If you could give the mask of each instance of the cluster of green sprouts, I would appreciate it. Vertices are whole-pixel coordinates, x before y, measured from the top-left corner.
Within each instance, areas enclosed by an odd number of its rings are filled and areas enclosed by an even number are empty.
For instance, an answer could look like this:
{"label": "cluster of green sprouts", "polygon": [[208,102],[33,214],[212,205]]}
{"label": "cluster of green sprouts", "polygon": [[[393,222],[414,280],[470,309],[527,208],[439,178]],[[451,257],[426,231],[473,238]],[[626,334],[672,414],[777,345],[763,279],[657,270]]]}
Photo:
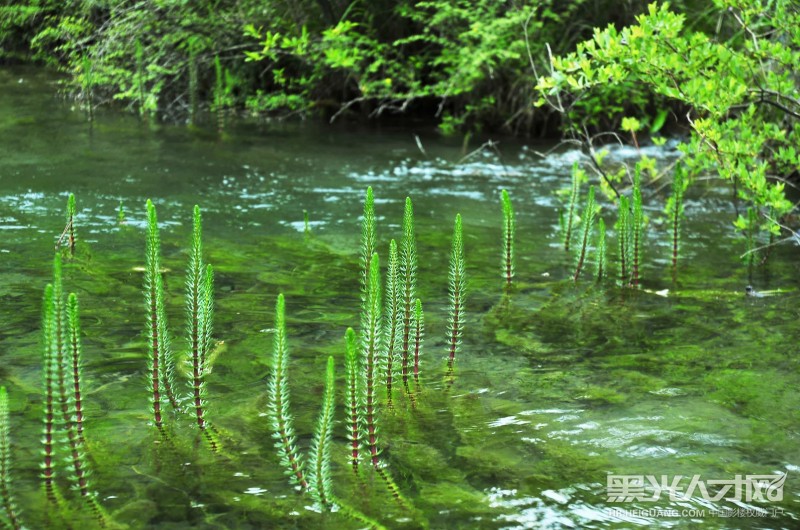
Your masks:
{"label": "cluster of green sprouts", "polygon": [[[214,304],[213,297],[214,274],[212,265],[204,264],[202,246],[202,219],[199,206],[195,206],[193,212],[193,226],[189,260],[186,275],[186,356],[190,374],[189,395],[183,398],[178,395],[175,380],[175,360],[172,348],[172,339],[167,320],[164,299],[164,281],[161,268],[159,228],[155,206],[149,199],[146,204],[147,218],[146,260],[144,279],[144,288],[149,360],[148,364],[149,386],[153,424],[163,436],[168,436],[165,427],[165,406],[168,402],[173,410],[186,412],[193,416],[197,427],[214,451],[218,450],[218,443],[212,427],[206,416],[206,378],[212,341]],[[187,408],[182,405],[186,400],[191,404]]]}

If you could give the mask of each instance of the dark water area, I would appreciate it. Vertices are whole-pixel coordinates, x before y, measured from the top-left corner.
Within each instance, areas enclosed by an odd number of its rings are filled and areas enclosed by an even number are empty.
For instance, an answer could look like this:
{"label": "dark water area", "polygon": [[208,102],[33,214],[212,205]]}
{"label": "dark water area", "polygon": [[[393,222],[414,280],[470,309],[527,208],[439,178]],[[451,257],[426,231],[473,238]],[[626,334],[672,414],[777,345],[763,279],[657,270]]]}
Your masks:
{"label": "dark water area", "polygon": [[[57,471],[71,514],[48,517],[40,477],[42,423],[41,302],[70,191],[77,196],[77,255],[65,264],[64,289],[79,295],[82,314],[87,449],[93,465],[92,487],[114,521],[127,528],[254,528],[353,529],[366,527],[341,513],[321,514],[290,485],[279,463],[266,414],[276,296],[286,295],[292,402],[300,451],[307,452],[321,403],[326,359],[333,354],[337,364],[337,417],[332,464],[334,492],[342,502],[391,528],[475,529],[574,528],[800,528],[800,270],[800,246],[779,245],[751,277],[739,256],[746,248],[732,226],[736,210],[727,184],[711,178],[694,183],[687,192],[682,259],[677,285],[670,278],[671,240],[663,209],[669,186],[651,185],[645,191],[646,226],[641,290],[619,288],[614,282],[571,281],[574,258],[563,250],[558,219],[573,162],[588,162],[578,150],[545,146],[502,138],[497,147],[466,156],[460,141],[408,129],[360,129],[299,123],[240,124],[226,132],[142,123],[134,116],[103,110],[90,128],[84,113],[56,97],[56,78],[40,69],[0,69],[0,384],[9,390],[13,491],[28,528],[90,528],[96,523],[68,488],[68,471]],[[349,466],[344,413],[344,331],[359,324],[359,236],[366,186],[374,187],[379,253],[385,265],[390,238],[400,239],[404,197],[414,200],[419,262],[418,290],[427,318],[417,407],[397,391],[394,408],[380,410],[383,458],[410,507],[400,507],[372,472],[356,478]],[[208,377],[208,418],[219,430],[222,450],[216,455],[201,441],[189,415],[169,413],[173,441],[160,444],[150,420],[146,375],[145,309],[142,291],[147,198],[157,206],[160,221],[167,310],[176,353],[185,360],[184,285],[194,203],[203,209],[205,258],[216,270],[213,370]],[[463,216],[468,282],[467,321],[454,384],[444,384],[450,241],[455,214]],[[509,298],[502,297],[500,190],[508,189],[517,215],[516,288]],[[749,475],[783,477],[782,499],[722,492],[726,484]],[[663,166],[679,155],[668,145],[644,150]],[[631,163],[640,155],[635,149],[614,147],[608,158]],[[646,495],[633,486],[618,499],[620,477],[644,480]],[[617,209],[604,198],[600,215],[613,228]],[[188,394],[187,368],[181,363],[177,374],[183,393]],[[609,229],[609,253],[615,274],[616,238]],[[747,284],[770,296],[745,296]],[[303,211],[308,211],[310,235],[304,233]],[[665,487],[654,495],[650,477]]]}

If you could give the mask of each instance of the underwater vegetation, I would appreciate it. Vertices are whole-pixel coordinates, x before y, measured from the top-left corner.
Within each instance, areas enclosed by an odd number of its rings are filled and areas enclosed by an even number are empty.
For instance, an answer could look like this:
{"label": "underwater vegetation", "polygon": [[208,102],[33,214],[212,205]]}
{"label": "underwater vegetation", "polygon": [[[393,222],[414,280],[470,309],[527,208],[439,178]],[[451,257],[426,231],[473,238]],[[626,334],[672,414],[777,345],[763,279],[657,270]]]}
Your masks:
{"label": "underwater vegetation", "polygon": [[[423,230],[418,248],[411,198],[405,200],[400,239],[378,240],[374,199],[371,187],[366,193],[358,259],[348,261],[353,305],[343,340],[331,348],[320,348],[318,362],[299,364],[291,355],[309,344],[300,337],[307,331],[293,323],[293,289],[277,293],[270,315],[258,314],[272,339],[272,348],[251,351],[265,371],[248,390],[259,415],[246,421],[261,424],[269,450],[250,458],[274,459],[285,483],[308,503],[309,515],[333,527],[433,528],[422,509],[480,493],[464,485],[461,497],[426,485],[423,493],[416,488],[419,473],[440,477],[448,487],[467,476],[511,477],[502,447],[493,447],[490,440],[460,445],[456,454],[445,457],[427,440],[434,437],[470,440],[469,422],[477,417],[470,404],[477,394],[448,391],[472,350],[470,340],[475,295],[468,289],[465,238],[463,216],[456,214],[450,241],[447,282],[441,281],[440,301],[416,285],[418,271],[432,247]],[[182,469],[188,479],[201,481],[205,466],[228,466],[236,470],[249,442],[223,429],[224,389],[211,378],[216,335],[214,313],[226,310],[215,305],[215,271],[225,271],[217,255],[203,247],[203,218],[197,205],[191,213],[191,237],[177,245],[161,241],[155,204],[148,200],[142,245],[145,265],[143,282],[136,276],[140,313],[134,316],[143,329],[140,369],[147,375],[139,391],[148,402],[129,431],[138,437],[152,436],[153,481],[169,484],[174,471],[189,462],[197,474]],[[41,484],[48,527],[59,528],[75,524],[113,528],[126,526],[126,513],[111,513],[91,471],[107,465],[83,419],[91,414],[94,391],[84,384],[78,295],[65,293],[63,267],[73,259],[66,245],[54,255],[52,282],[45,288],[42,317],[43,427]],[[605,226],[591,185],[575,225],[574,268],[554,292],[565,299],[578,292],[573,283],[592,276],[588,290],[579,294],[587,303],[559,307],[555,301],[533,317],[516,302],[526,295],[528,272],[514,267],[514,212],[508,192],[501,193],[503,289],[497,285],[496,248],[491,248],[491,283],[506,308],[495,327],[497,342],[539,362],[545,355],[562,356],[537,343],[545,326],[554,334],[579,335],[591,326],[623,327],[632,320],[621,311],[618,323],[599,323],[600,317],[590,315],[614,287],[608,269]],[[532,392],[544,402],[559,394],[553,389],[567,387],[590,407],[624,403],[633,392],[628,386],[659,392],[668,376],[633,374],[609,360],[610,372],[620,381],[610,384],[595,380],[579,383],[565,368],[537,374],[524,365],[516,377],[531,379]],[[16,504],[31,506],[31,496],[15,495],[11,474],[7,393],[0,390],[0,492],[4,522],[17,529],[32,509],[20,513]],[[531,442],[529,452],[536,457],[541,475],[527,480],[554,480],[570,462],[602,471],[598,462],[562,444]],[[628,215],[619,260],[629,263],[623,286],[632,285],[644,245],[641,193],[632,190],[635,207],[620,209],[619,216]],[[747,401],[752,410],[762,410],[755,397],[733,391],[736,372],[724,377],[708,377],[717,397],[733,407]],[[408,464],[397,448],[416,439],[431,468],[423,471]],[[288,504],[270,492],[261,499],[267,507],[241,509],[282,511]],[[298,397],[319,403],[311,419],[297,407]],[[187,265],[176,273],[165,268],[161,253]],[[441,415],[452,415],[462,429],[440,428]],[[175,333],[168,323],[178,315],[185,317],[182,329]],[[511,291],[509,269],[524,278]],[[170,290],[166,279],[183,278],[182,288]],[[498,409],[513,406],[498,395]],[[590,321],[585,328],[573,324],[578,317]],[[614,340],[615,330],[596,334]],[[476,469],[455,469],[463,461]],[[436,385],[443,373],[445,385]],[[310,248],[318,242],[303,240]]]}

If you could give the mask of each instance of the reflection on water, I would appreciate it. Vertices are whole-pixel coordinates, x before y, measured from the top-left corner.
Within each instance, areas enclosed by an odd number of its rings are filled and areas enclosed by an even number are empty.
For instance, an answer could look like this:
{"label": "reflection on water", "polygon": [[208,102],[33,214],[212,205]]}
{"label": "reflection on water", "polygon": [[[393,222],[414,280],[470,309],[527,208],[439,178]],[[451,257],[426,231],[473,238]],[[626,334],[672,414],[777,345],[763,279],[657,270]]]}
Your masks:
{"label": "reflection on water", "polygon": [[[134,118],[107,112],[90,129],[83,117],[52,97],[52,77],[39,70],[0,70],[0,332],[0,375],[12,398],[15,485],[19,502],[36,528],[39,520],[39,305],[54,243],[63,228],[63,208],[69,191],[78,195],[79,258],[66,267],[66,287],[81,296],[86,361],[87,435],[98,468],[94,483],[114,517],[134,528],[359,528],[347,518],[317,515],[292,491],[278,466],[264,413],[275,295],[286,293],[292,366],[292,397],[301,448],[307,448],[320,402],[325,358],[333,353],[343,374],[342,336],[346,327],[358,325],[358,241],[364,189],[372,184],[376,194],[379,252],[385,256],[390,238],[399,238],[404,197],[413,197],[419,237],[420,291],[427,314],[422,393],[416,410],[398,396],[396,410],[383,412],[385,455],[402,490],[418,511],[408,514],[395,508],[374,483],[358,483],[347,466],[345,432],[337,432],[334,458],[336,495],[393,528],[628,528],[633,527],[790,528],[798,526],[800,490],[795,479],[800,467],[796,247],[780,247],[753,280],[759,290],[782,289],[775,297],[745,297],[746,272],[738,260],[742,244],[732,237],[730,191],[712,180],[692,187],[687,196],[684,262],[678,286],[670,283],[668,231],[662,219],[663,193],[648,197],[643,292],[570,282],[572,259],[561,251],[556,194],[580,152],[563,148],[540,158],[550,146],[524,146],[512,140],[465,158],[459,142],[412,130],[351,131],[306,125],[241,126],[223,140],[206,131],[143,125]],[[180,423],[177,438],[186,442],[166,456],[154,448],[147,420],[141,292],[146,198],[152,198],[160,211],[169,321],[178,336],[183,324],[182,292],[193,203],[204,208],[206,258],[217,270],[217,340],[223,340],[209,380],[209,417],[221,430],[225,455],[214,458],[194,444],[190,422]],[[736,475],[788,473],[782,503],[752,503],[757,510],[780,508],[776,517],[715,517],[710,512],[739,504],[701,500],[611,503],[606,496],[607,475],[677,476],[728,479]],[[455,386],[442,384],[449,244],[455,213],[463,214],[469,280],[468,321]],[[517,213],[517,293],[501,304],[499,192],[508,188]],[[635,160],[636,149],[612,148],[610,160]],[[667,161],[676,154],[667,146],[647,154]],[[611,227],[617,212],[605,201],[601,215]],[[304,237],[303,209],[308,211],[311,238]],[[120,202],[125,210],[125,224],[116,222]],[[426,153],[419,150],[413,134],[420,134]]]}

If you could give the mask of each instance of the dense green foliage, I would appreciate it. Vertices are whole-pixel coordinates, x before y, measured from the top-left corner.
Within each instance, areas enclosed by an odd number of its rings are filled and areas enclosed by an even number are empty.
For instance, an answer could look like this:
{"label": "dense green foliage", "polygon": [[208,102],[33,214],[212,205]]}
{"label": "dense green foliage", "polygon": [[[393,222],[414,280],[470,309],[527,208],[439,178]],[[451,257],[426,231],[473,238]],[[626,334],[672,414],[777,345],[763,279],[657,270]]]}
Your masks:
{"label": "dense green foliage", "polygon": [[[715,32],[700,31],[688,24],[688,16],[674,11],[668,4],[650,4],[646,13],[637,17],[636,24],[620,29],[611,26],[596,30],[592,39],[579,44],[575,52],[552,59],[551,74],[540,78],[537,87],[543,97],[539,101],[562,113],[567,131],[580,138],[591,139],[590,132],[611,129],[629,133],[637,147],[636,131],[647,125],[654,134],[663,125],[669,108],[680,123],[688,123],[692,135],[678,146],[685,154],[687,177],[710,171],[732,182],[739,196],[759,208],[758,225],[777,235],[779,228],[778,220],[794,207],[784,194],[784,182],[796,173],[800,158],[796,149],[800,140],[800,83],[795,69],[800,60],[800,9],[795,1],[714,0],[713,7],[719,17]],[[744,231],[751,227],[749,219],[741,216],[735,225]],[[622,178],[626,171],[611,175],[605,174],[606,179]]]}
{"label": "dense green foliage", "polygon": [[239,108],[281,116],[314,113],[335,116],[344,111],[375,116],[409,111],[438,121],[445,131],[486,126],[524,133],[549,116],[534,109],[536,73],[545,71],[548,44],[554,53],[568,52],[580,39],[589,37],[592,26],[630,23],[645,4],[631,1],[624,7],[601,0],[558,2],[551,0],[380,0],[360,3],[347,0],[224,0],[189,2],[182,0],[144,0],[132,3],[119,0],[23,0],[0,3],[0,59],[32,58],[58,67],[69,74],[68,88],[88,108],[115,100],[142,114],[193,118],[199,107],[215,113],[222,126],[227,110]]}

